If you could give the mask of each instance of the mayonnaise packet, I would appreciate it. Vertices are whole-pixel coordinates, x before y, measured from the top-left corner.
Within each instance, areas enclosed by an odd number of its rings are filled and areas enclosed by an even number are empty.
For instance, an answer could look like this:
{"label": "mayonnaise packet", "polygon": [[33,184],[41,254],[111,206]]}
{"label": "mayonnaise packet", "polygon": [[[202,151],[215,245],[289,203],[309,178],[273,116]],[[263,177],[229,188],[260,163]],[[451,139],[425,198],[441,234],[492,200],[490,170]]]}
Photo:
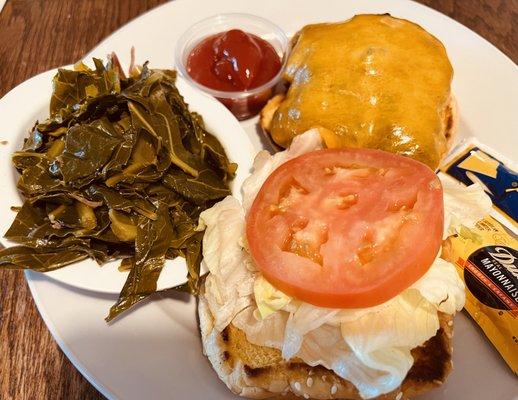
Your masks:
{"label": "mayonnaise packet", "polygon": [[466,286],[466,310],[481,328],[515,374],[518,374],[518,238],[517,234],[518,220],[518,173],[510,161],[502,162],[503,157],[495,156],[493,151],[479,143],[471,142],[453,155],[441,172],[446,174],[467,185],[477,183],[482,186],[493,202],[493,213],[480,220],[473,229],[463,229],[456,235],[450,237],[443,247],[443,255],[454,263]]}

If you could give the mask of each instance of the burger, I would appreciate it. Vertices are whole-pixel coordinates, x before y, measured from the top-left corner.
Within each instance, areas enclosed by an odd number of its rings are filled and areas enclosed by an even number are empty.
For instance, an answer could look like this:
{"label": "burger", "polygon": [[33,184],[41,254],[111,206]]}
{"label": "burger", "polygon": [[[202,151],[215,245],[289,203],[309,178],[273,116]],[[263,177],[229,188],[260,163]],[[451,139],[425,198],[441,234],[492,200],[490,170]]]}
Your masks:
{"label": "burger", "polygon": [[229,196],[200,215],[200,229],[205,229],[203,244],[203,261],[209,272],[204,283],[198,306],[199,321],[204,352],[221,380],[235,393],[248,398],[271,398],[356,399],[407,399],[442,384],[451,370],[453,317],[465,304],[464,286],[453,265],[442,256],[443,239],[471,227],[491,210],[491,201],[477,185],[467,188],[438,176],[426,165],[410,158],[380,150],[351,148],[328,149],[317,128],[295,137],[287,149],[274,155],[261,151],[255,158],[253,171],[242,186],[242,199]]}

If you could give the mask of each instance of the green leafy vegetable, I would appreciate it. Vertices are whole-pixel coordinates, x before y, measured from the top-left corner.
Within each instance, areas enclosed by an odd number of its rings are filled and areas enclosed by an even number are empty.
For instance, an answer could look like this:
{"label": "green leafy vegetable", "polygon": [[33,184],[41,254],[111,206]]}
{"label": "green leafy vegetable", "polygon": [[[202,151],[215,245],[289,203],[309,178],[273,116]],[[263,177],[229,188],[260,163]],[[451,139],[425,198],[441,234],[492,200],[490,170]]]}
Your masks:
{"label": "green leafy vegetable", "polygon": [[157,281],[164,264],[167,252],[171,245],[173,230],[172,223],[168,211],[168,205],[159,201],[158,212],[158,218],[154,221],[140,215],[137,227],[135,242],[135,250],[134,265],[121,293],[118,301],[111,309],[106,321],[110,321],[122,312],[138,302],[156,291],[157,287]]}
{"label": "green leafy vegetable", "polygon": [[215,200],[220,199],[230,194],[229,188],[216,174],[212,169],[208,169],[200,170],[197,177],[193,177],[188,175],[182,171],[171,168],[163,177],[163,184],[177,193],[197,204],[202,204],[209,200]]}
{"label": "green leafy vegetable", "polygon": [[122,259],[120,270],[129,270],[129,275],[116,304],[111,309],[106,321],[110,321],[156,291],[158,279],[166,260],[180,256],[185,257],[188,268],[187,283],[176,288],[196,295],[199,289],[202,233],[196,230],[199,214],[230,193],[228,183],[234,175],[237,166],[229,161],[220,143],[205,129],[201,116],[191,112],[175,86],[176,72],[167,70],[153,70],[144,65],[126,78],[114,58],[106,65],[94,58],[95,69],[91,69],[81,62],[71,70],[60,69],[54,78],[49,118],[33,127],[20,150],[13,155],[13,165],[21,173],[17,186],[26,199],[5,237],[18,245],[0,251],[0,269],[30,269],[42,272],[51,271],[90,257],[100,264],[118,258]]}
{"label": "green leafy vegetable", "polygon": [[66,135],[65,147],[59,161],[60,169],[65,185],[71,185],[77,187],[83,186],[85,178],[89,182],[93,181],[101,171],[103,166],[108,162],[115,148],[121,142],[116,138],[110,137],[102,130],[86,125],[75,125],[69,129]]}
{"label": "green leafy vegetable", "polygon": [[47,272],[64,267],[73,263],[83,260],[88,257],[88,253],[80,250],[72,250],[62,251],[58,249],[53,250],[42,253],[35,252],[34,248],[21,246],[16,246],[2,250],[2,256],[0,259],[0,268],[5,269],[29,269],[40,272]]}
{"label": "green leafy vegetable", "polygon": [[58,73],[53,79],[53,92],[50,103],[50,116],[53,117],[57,115],[64,116],[76,109],[84,99],[88,97],[96,97],[102,94],[115,93],[120,92],[120,83],[117,69],[111,68],[106,69],[103,65],[101,60],[94,59],[95,66],[95,70],[91,70],[84,64],[78,64],[74,70],[59,69]]}

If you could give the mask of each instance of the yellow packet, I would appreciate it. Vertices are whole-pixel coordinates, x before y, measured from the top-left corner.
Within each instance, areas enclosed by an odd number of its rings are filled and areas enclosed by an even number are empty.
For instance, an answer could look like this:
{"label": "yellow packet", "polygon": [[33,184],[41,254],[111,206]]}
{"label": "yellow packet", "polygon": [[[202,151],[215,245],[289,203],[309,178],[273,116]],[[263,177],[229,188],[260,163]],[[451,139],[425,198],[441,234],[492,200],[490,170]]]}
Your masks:
{"label": "yellow packet", "polygon": [[518,375],[518,238],[515,232],[518,225],[518,174],[510,161],[503,163],[501,157],[495,157],[493,151],[479,143],[474,142],[455,155],[453,161],[441,168],[442,172],[467,185],[478,183],[493,201],[493,216],[488,216],[477,223],[474,229],[461,228],[460,234],[449,238],[443,248],[445,257],[454,262],[458,272],[466,286],[466,309],[501,355],[514,373]]}
{"label": "yellow packet", "polygon": [[459,274],[463,279],[466,285],[466,301],[465,308],[481,328],[491,342],[499,352],[516,375],[518,371],[518,250],[518,238],[493,218],[489,216],[477,223],[475,229],[469,230],[467,235],[460,234],[449,238],[446,248],[448,258],[453,260]]}

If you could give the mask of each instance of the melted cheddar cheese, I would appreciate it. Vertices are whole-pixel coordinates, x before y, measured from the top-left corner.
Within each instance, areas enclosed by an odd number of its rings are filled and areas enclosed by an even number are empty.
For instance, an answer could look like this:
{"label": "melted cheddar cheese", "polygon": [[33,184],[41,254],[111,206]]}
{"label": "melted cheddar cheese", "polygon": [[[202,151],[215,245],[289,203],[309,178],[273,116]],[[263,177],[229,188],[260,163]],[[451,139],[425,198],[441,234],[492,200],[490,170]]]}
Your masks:
{"label": "melted cheddar cheese", "polygon": [[446,112],[450,99],[450,88],[453,72],[444,47],[439,40],[414,23],[386,15],[359,15],[346,22],[317,24],[305,26],[299,33],[288,62],[285,77],[291,83],[285,99],[275,113],[271,127],[272,138],[281,146],[286,147],[294,136],[314,127],[319,127],[328,147],[359,147],[376,148],[405,155],[421,161],[433,168],[437,167],[446,150]]}

